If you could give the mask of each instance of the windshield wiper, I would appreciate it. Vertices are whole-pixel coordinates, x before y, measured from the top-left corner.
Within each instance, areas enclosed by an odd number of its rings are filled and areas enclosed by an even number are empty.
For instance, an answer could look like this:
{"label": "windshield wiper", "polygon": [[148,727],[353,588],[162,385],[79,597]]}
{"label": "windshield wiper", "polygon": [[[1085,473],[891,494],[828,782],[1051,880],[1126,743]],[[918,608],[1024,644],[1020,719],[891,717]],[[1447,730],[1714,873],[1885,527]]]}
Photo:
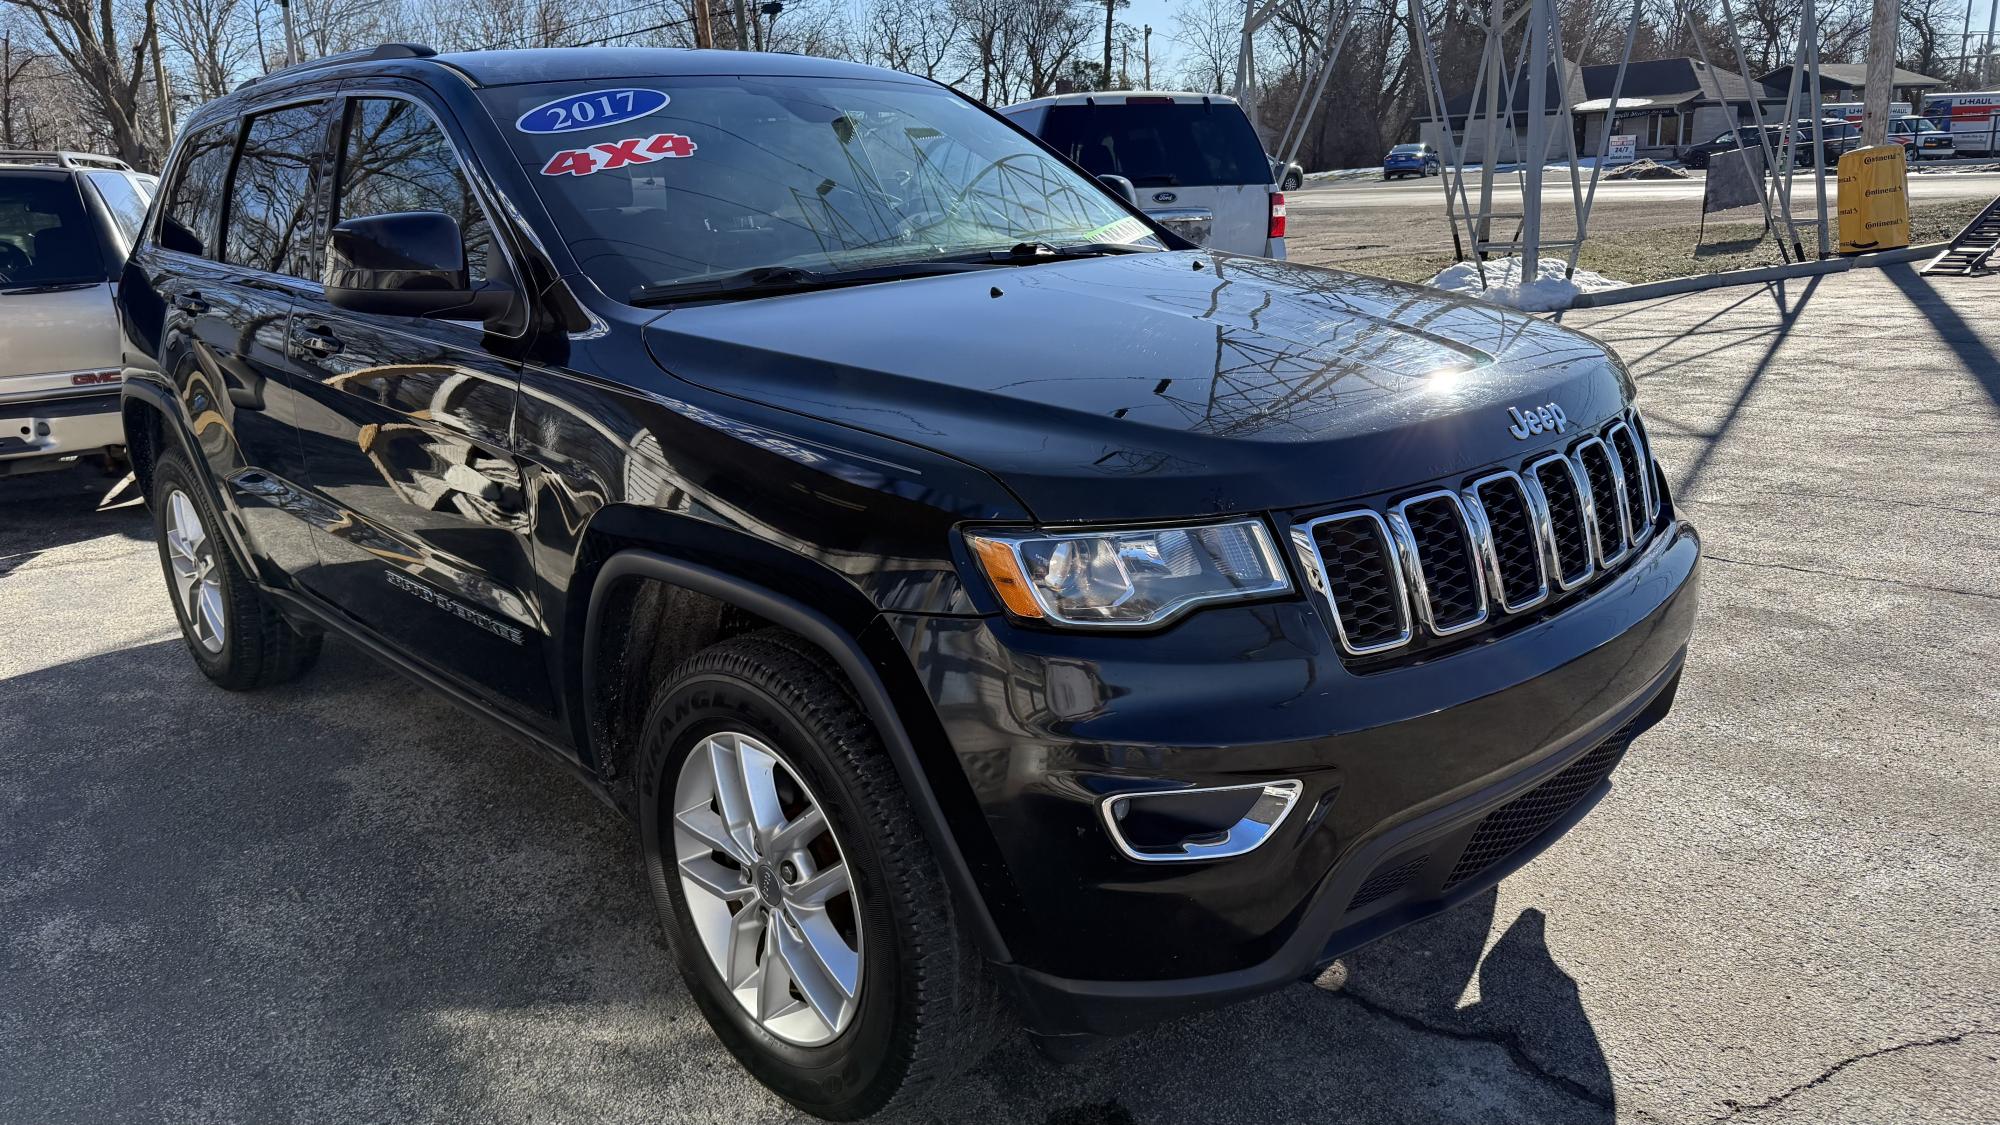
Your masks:
{"label": "windshield wiper", "polygon": [[1010,264],[1029,264],[1037,261],[1157,252],[1157,248],[1133,243],[1095,242],[1055,245],[1042,241],[1032,241],[1017,244],[1009,249],[983,252],[979,260]]}
{"label": "windshield wiper", "polygon": [[13,295],[29,295],[58,292],[92,287],[100,282],[87,279],[41,282],[0,282],[0,294]]}
{"label": "windshield wiper", "polygon": [[641,305],[675,301],[709,299],[740,299],[966,271],[983,267],[978,263],[946,259],[932,259],[894,263],[836,271],[820,271],[788,266],[760,266],[729,274],[639,287],[632,292],[629,303]]}

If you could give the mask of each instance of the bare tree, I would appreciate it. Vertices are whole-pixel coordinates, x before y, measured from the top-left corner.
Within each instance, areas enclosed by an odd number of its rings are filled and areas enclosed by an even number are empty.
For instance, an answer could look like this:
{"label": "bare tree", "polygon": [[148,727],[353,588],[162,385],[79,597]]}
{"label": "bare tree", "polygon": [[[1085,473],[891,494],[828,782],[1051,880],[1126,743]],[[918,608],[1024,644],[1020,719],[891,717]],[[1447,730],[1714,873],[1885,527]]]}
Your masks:
{"label": "bare tree", "polygon": [[964,42],[969,27],[963,8],[930,0],[877,0],[864,11],[856,46],[862,60],[956,85],[964,82],[973,72],[964,59]]}
{"label": "bare tree", "polygon": [[1180,81],[1191,88],[1216,93],[1223,93],[1236,65],[1243,8],[1236,0],[1183,0],[1172,15],[1176,26],[1174,38],[1185,50]]}
{"label": "bare tree", "polygon": [[11,0],[31,15],[54,51],[77,80],[89,103],[87,107],[104,121],[114,153],[137,168],[152,169],[154,152],[145,140],[141,91],[147,74],[147,46],[152,37],[156,15],[155,0],[121,5],[111,0]]}
{"label": "bare tree", "polygon": [[239,0],[159,0],[159,34],[164,43],[185,57],[185,74],[197,99],[204,102],[226,94],[254,55],[254,41],[245,38]]}

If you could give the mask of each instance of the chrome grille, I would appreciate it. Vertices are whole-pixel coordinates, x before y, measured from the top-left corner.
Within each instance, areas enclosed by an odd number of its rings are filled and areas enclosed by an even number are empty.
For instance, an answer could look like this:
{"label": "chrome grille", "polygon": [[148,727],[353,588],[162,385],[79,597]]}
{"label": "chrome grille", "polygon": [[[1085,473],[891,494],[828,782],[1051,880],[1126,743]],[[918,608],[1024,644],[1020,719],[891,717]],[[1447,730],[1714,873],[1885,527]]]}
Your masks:
{"label": "chrome grille", "polygon": [[1552,556],[1558,585],[1565,591],[1587,582],[1595,573],[1586,503],[1579,474],[1572,462],[1562,455],[1550,455],[1530,465],[1529,480],[1533,483],[1546,515],[1545,541]]}
{"label": "chrome grille", "polygon": [[1293,541],[1312,586],[1330,603],[1333,628],[1344,652],[1355,657],[1412,649],[1474,630],[1503,615],[1526,613],[1582,587],[1634,555],[1650,533],[1662,507],[1641,423],[1633,414],[1515,469],[1501,468],[1473,478],[1459,490],[1440,488],[1400,499],[1382,508],[1361,507],[1306,521],[1292,528]]}
{"label": "chrome grille", "polygon": [[1624,525],[1626,519],[1622,478],[1616,463],[1603,441],[1594,437],[1578,443],[1572,455],[1587,485],[1585,513],[1599,567],[1610,567],[1626,555],[1629,534]]}
{"label": "chrome grille", "polygon": [[1390,522],[1402,551],[1418,617],[1433,635],[1444,636],[1470,629],[1487,619],[1486,598],[1472,529],[1458,495],[1446,489],[1405,500],[1395,506]]}
{"label": "chrome grille", "polygon": [[1295,529],[1294,536],[1314,584],[1327,594],[1335,609],[1335,625],[1342,647],[1351,654],[1363,655],[1403,646],[1413,635],[1401,569],[1395,562],[1395,549],[1384,517],[1370,509],[1329,515]]}
{"label": "chrome grille", "polygon": [[1488,577],[1500,607],[1506,612],[1518,612],[1538,606],[1549,594],[1545,553],[1527,488],[1521,477],[1509,470],[1479,479],[1468,489],[1468,510],[1476,510],[1485,516],[1486,534],[1481,537]]}

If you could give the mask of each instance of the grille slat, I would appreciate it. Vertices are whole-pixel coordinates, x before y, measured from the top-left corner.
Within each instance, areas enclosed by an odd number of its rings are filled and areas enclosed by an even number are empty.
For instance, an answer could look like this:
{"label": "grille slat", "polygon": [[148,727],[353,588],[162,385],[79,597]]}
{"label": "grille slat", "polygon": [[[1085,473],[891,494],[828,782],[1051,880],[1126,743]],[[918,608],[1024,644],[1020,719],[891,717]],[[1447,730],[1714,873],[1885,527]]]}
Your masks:
{"label": "grille slat", "polygon": [[1319,557],[1324,590],[1333,606],[1342,644],[1351,653],[1364,654],[1407,643],[1411,634],[1409,611],[1386,522],[1372,511],[1336,515],[1314,523],[1311,538]]}
{"label": "grille slat", "polygon": [[1546,597],[1548,592],[1541,540],[1523,481],[1512,473],[1501,473],[1476,481],[1470,492],[1484,516],[1492,552],[1488,559],[1497,597],[1503,609],[1514,613],[1534,606]]}
{"label": "grille slat", "polygon": [[1428,494],[1402,502],[1397,508],[1413,564],[1412,580],[1420,610],[1432,632],[1442,636],[1478,625],[1487,618],[1485,592],[1471,530],[1457,496],[1449,491]]}
{"label": "grille slat", "polygon": [[1644,539],[1650,527],[1652,516],[1650,500],[1651,487],[1644,460],[1632,430],[1622,422],[1607,429],[1605,440],[1617,461],[1625,487],[1625,509],[1630,537],[1634,543]]}
{"label": "grille slat", "polygon": [[1575,454],[1576,462],[1588,487],[1590,502],[1587,509],[1593,526],[1598,566],[1608,567],[1623,557],[1627,548],[1622,484],[1617,467],[1603,441],[1593,437],[1578,444]]}
{"label": "grille slat", "polygon": [[1548,513],[1549,539],[1560,583],[1567,589],[1587,580],[1595,570],[1581,492],[1577,486],[1576,474],[1567,459],[1557,455],[1538,460],[1531,469],[1531,477],[1540,489]]}

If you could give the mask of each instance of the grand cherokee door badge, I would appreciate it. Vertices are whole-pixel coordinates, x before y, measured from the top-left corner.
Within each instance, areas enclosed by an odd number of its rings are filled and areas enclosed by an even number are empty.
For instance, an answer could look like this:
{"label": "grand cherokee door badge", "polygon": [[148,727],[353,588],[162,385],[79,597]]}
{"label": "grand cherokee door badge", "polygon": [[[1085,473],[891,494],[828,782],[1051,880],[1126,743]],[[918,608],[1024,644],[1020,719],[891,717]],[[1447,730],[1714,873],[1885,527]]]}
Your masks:
{"label": "grand cherokee door badge", "polygon": [[498,620],[399,573],[391,572],[386,575],[391,585],[479,628],[516,645],[523,644],[523,634],[521,629]]}

